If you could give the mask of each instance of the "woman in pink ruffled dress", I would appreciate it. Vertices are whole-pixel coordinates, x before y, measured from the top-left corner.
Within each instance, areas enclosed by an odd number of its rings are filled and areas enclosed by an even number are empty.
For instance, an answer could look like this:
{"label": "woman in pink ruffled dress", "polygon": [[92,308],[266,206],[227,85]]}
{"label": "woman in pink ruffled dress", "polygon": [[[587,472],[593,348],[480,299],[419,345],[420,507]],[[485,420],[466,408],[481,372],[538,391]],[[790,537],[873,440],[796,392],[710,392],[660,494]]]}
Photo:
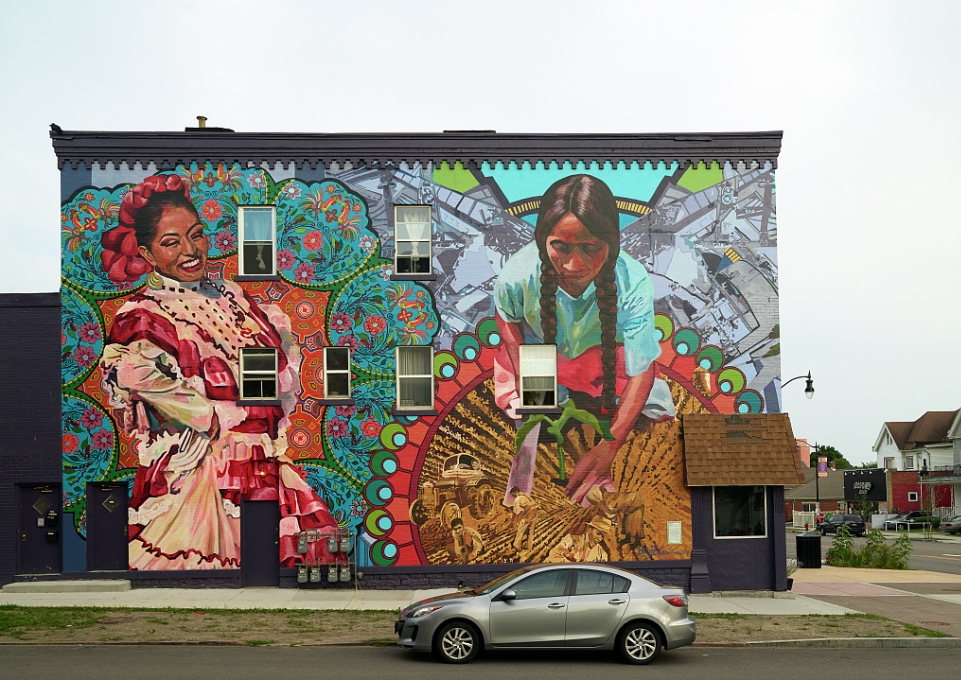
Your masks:
{"label": "woman in pink ruffled dress", "polygon": [[[287,456],[286,432],[299,384],[300,352],[289,330],[289,320],[273,305],[259,305],[233,282],[206,278],[206,262],[209,243],[186,186],[176,174],[151,176],[124,196],[118,226],[103,234],[103,268],[117,284],[135,281],[148,271],[147,286],[128,298],[115,317],[101,361],[104,386],[116,407],[123,409],[125,429],[132,435],[134,450],[140,460],[129,509],[130,568],[140,570],[232,568],[240,566],[240,506],[242,499],[277,501],[281,510],[280,564],[292,567],[296,553],[296,533],[307,528],[330,532],[338,526],[328,509]],[[246,405],[239,397],[239,350],[253,347],[277,350],[277,401]]]}

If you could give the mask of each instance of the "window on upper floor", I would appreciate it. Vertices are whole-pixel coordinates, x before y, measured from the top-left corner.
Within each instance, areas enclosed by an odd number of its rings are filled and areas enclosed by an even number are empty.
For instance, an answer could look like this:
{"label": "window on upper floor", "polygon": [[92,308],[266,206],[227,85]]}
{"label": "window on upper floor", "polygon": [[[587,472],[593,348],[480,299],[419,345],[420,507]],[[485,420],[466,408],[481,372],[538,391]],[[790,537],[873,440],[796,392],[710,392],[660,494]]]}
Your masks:
{"label": "window on upper floor", "polygon": [[914,470],[914,455],[906,455],[904,458],[905,470]]}
{"label": "window on upper floor", "polygon": [[433,362],[433,348],[429,346],[398,346],[397,351],[397,409],[406,410],[430,409],[434,407]]}
{"label": "window on upper floor", "polygon": [[557,405],[557,353],[555,345],[533,344],[520,345],[520,387],[521,407],[553,407]]}
{"label": "window on upper floor", "polygon": [[350,347],[325,347],[324,352],[324,365],[323,374],[325,399],[345,399],[350,398]]}
{"label": "window on upper floor", "polygon": [[276,349],[247,347],[240,349],[241,400],[272,399],[278,399],[278,362]]}
{"label": "window on upper floor", "polygon": [[884,468],[888,470],[896,470],[895,458],[893,457],[884,457]]}
{"label": "window on upper floor", "polygon": [[272,276],[276,274],[275,238],[276,211],[274,206],[239,206],[238,211],[239,261],[239,274],[243,276]]}
{"label": "window on upper floor", "polygon": [[395,273],[405,275],[414,274],[427,275],[431,274],[432,250],[432,222],[430,206],[419,206],[405,205],[394,207],[394,225]]}

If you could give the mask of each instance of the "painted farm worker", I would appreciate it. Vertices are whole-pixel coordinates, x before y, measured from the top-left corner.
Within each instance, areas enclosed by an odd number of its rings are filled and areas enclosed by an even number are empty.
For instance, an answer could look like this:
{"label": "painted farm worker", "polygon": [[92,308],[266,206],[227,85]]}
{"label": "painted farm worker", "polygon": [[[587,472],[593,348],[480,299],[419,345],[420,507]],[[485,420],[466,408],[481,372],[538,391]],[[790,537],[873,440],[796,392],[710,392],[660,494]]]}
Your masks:
{"label": "painted farm worker", "polygon": [[[611,478],[611,463],[632,430],[675,417],[675,407],[667,384],[656,375],[656,360],[660,354],[659,334],[654,325],[654,287],[646,268],[620,249],[619,216],[614,196],[605,182],[583,173],[562,179],[551,185],[542,197],[533,242],[519,250],[505,265],[495,284],[494,298],[497,322],[503,342],[494,367],[496,403],[512,418],[518,418],[521,344],[555,344],[557,353],[558,406],[574,395],[577,406],[600,399],[599,418],[610,420],[611,440],[602,440],[578,461],[566,487],[569,499],[587,507],[586,494],[595,488],[615,491]],[[508,487],[516,485],[527,493],[531,491],[539,423],[530,433],[513,461]],[[514,502],[508,493],[504,505]]]}
{"label": "painted farm worker", "polygon": [[[207,278],[206,265],[209,242],[187,187],[177,174],[150,176],[126,194],[119,211],[119,225],[103,234],[103,268],[117,284],[128,286],[148,271],[147,285],[126,300],[115,316],[101,362],[104,388],[114,406],[124,411],[124,429],[133,436],[133,448],[139,459],[129,511],[130,568],[139,570],[224,568],[240,566],[240,500],[272,500],[281,504],[280,555],[282,565],[292,566],[297,553],[296,534],[303,529],[334,530],[337,525],[327,507],[287,456],[286,431],[295,403],[300,355],[289,328],[289,319],[274,305],[260,305],[234,282]],[[276,350],[278,405],[245,405],[239,402],[239,360],[242,347]]]}
{"label": "painted farm worker", "polygon": [[[517,520],[517,528],[513,544],[514,551],[519,555],[525,555],[528,559],[533,551],[536,522],[539,511],[537,504],[529,494],[515,486],[508,491],[514,500],[512,510],[512,522]],[[526,537],[526,552],[524,547]]]}
{"label": "painted farm worker", "polygon": [[566,534],[557,545],[552,548],[545,562],[551,563],[566,562],[604,562],[610,558],[603,541],[608,540],[613,536],[614,526],[610,519],[599,515],[589,522],[586,531],[580,534]]}
{"label": "painted farm worker", "polygon": [[461,563],[466,563],[476,558],[478,554],[484,550],[484,544],[482,536],[476,529],[466,526],[461,518],[454,518],[451,523],[451,531],[453,539],[453,549],[455,560]]}

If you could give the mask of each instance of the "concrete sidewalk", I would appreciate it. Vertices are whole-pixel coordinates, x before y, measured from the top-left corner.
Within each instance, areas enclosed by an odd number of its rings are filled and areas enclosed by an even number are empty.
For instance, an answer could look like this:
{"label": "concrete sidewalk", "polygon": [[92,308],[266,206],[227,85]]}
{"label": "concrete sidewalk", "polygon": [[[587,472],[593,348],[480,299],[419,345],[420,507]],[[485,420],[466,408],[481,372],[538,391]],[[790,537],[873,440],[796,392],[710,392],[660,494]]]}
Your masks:
{"label": "concrete sidewalk", "polygon": [[[392,610],[398,610],[418,600],[456,591],[450,588],[423,590],[378,590],[269,588],[205,589],[153,588],[130,589],[128,581],[56,581],[9,583],[0,594],[0,605],[39,606],[87,606],[141,608],[225,609]],[[691,613],[759,615],[840,615],[867,611],[887,615],[878,611],[892,597],[921,599],[957,608],[957,624],[961,629],[961,575],[912,570],[881,570],[826,567],[819,569],[804,569],[795,571],[793,593],[753,593],[740,596],[735,593],[690,596]],[[923,584],[935,591],[923,593]]]}

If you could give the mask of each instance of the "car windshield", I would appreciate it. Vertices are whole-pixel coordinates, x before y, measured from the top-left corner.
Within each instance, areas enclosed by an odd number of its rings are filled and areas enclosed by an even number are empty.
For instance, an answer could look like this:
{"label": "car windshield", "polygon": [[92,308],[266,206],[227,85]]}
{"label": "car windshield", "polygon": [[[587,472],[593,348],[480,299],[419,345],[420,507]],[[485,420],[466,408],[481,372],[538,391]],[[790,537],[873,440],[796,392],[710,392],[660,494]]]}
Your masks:
{"label": "car windshield", "polygon": [[535,567],[531,566],[514,571],[499,577],[480,587],[469,592],[476,595],[484,595],[489,594],[509,581],[533,569]]}

